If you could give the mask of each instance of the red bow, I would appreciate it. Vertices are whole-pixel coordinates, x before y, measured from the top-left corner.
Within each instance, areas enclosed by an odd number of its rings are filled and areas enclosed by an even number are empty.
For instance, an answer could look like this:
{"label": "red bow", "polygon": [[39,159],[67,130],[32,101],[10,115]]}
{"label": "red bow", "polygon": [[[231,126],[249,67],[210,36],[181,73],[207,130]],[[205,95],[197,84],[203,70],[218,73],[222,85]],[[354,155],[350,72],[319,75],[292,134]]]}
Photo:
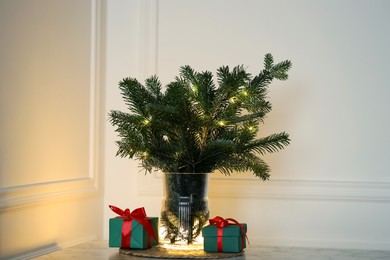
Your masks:
{"label": "red bow", "polygon": [[111,210],[119,215],[117,218],[122,218],[124,219],[122,227],[122,233],[121,248],[130,248],[131,235],[132,229],[132,220],[135,220],[141,224],[144,228],[148,234],[148,247],[150,247],[150,235],[157,243],[157,237],[149,219],[147,216],[144,208],[137,208],[131,212],[127,207],[124,211],[116,206],[109,205]]}
{"label": "red bow", "polygon": [[217,226],[217,244],[218,252],[222,252],[222,244],[223,228],[228,226],[229,225],[238,225],[241,229],[242,233],[243,231],[244,236],[242,236],[242,244],[244,247],[245,238],[247,239],[249,245],[249,240],[247,236],[246,232],[243,225],[239,223],[239,222],[232,218],[227,218],[225,219],[219,216],[217,216],[214,218],[209,220],[210,225],[214,225]]}

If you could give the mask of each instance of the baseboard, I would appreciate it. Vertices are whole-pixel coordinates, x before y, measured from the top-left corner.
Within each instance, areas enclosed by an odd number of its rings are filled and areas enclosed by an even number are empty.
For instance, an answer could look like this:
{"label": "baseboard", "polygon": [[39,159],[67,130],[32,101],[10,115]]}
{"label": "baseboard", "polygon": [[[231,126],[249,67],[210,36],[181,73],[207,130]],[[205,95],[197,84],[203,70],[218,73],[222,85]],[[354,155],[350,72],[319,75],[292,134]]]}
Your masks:
{"label": "baseboard", "polygon": [[94,235],[90,235],[92,236],[88,236],[67,242],[57,244],[56,242],[51,243],[34,249],[19,253],[6,256],[2,256],[1,259],[8,260],[20,260],[29,259],[51,253],[56,251],[74,246],[94,240],[98,238]]}
{"label": "baseboard", "polygon": [[267,238],[251,237],[250,240],[252,246],[273,247],[289,247],[310,248],[333,249],[346,250],[344,249],[367,250],[373,250],[390,251],[390,242],[376,241],[356,241],[334,240],[312,240],[294,239],[272,238]]}

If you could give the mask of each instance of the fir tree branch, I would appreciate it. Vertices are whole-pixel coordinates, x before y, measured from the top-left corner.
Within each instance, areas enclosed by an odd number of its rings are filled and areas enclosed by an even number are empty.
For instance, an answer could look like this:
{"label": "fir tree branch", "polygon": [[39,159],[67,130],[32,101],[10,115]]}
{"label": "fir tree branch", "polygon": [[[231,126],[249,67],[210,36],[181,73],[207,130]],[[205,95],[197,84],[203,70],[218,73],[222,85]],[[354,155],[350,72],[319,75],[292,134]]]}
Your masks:
{"label": "fir tree branch", "polygon": [[272,108],[271,103],[267,100],[268,88],[273,79],[285,80],[288,76],[287,72],[291,67],[291,62],[287,60],[275,64],[271,54],[266,54],[264,58],[264,69],[253,78],[242,65],[237,66],[230,70],[228,66],[222,66],[217,71],[217,87],[214,83],[212,73],[208,71],[199,73],[189,66],[180,67],[180,76],[166,86],[166,91],[162,92],[161,83],[157,76],[152,76],[147,79],[144,86],[133,78],[125,78],[119,84],[122,96],[131,113],[126,113],[114,110],[109,112],[110,122],[115,128],[121,140],[117,142],[118,146],[117,156],[133,158],[141,161],[141,165],[147,172],[155,168],[171,172],[210,172],[218,169],[225,174],[229,174],[234,171],[250,171],[256,176],[264,180],[269,178],[269,166],[257,156],[278,151],[290,143],[289,135],[284,132],[257,139],[258,125]]}
{"label": "fir tree branch", "polygon": [[263,155],[268,152],[269,153],[277,152],[278,151],[282,149],[290,143],[289,135],[287,133],[283,132],[282,133],[274,134],[268,136],[254,141],[248,144],[243,148],[244,150],[255,151]]}

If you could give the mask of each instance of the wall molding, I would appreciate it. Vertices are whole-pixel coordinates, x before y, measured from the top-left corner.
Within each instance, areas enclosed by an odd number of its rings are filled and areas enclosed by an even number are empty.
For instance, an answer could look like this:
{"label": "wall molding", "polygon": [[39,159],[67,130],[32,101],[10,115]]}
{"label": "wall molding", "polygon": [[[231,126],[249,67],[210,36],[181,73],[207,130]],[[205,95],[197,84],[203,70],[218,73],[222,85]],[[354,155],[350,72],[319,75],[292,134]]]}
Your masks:
{"label": "wall molding", "polygon": [[386,203],[390,202],[390,183],[368,182],[347,181],[325,180],[299,180],[277,179],[264,182],[259,182],[259,180],[223,180],[220,179],[212,180],[211,188],[215,193],[211,192],[211,195],[221,196],[226,197],[230,196],[239,197],[288,200],[292,199],[309,200],[347,201],[372,202],[377,202]]}
{"label": "wall molding", "polygon": [[100,99],[99,90],[100,84],[99,79],[100,43],[101,16],[100,18],[100,0],[91,0],[91,37],[90,42],[91,46],[90,69],[90,84],[89,91],[90,95],[89,122],[89,169],[88,177],[83,178],[65,179],[51,182],[37,183],[8,187],[4,187],[0,188],[0,212],[5,211],[18,209],[22,207],[32,206],[38,204],[45,203],[49,201],[61,199],[66,199],[84,196],[96,195],[98,188],[98,164],[99,147],[98,143],[99,137],[98,127],[99,121],[99,103]]}
{"label": "wall molding", "polygon": [[45,203],[52,202],[53,200],[70,199],[78,197],[97,195],[97,184],[95,179],[89,178],[82,178],[80,179],[75,179],[44,183],[34,184],[3,188],[0,191],[0,212],[5,211],[16,210],[21,208],[34,206]]}
{"label": "wall molding", "polygon": [[[274,179],[264,182],[254,178],[248,179],[244,178],[224,177],[226,176],[218,177],[210,176],[209,187],[209,197],[241,198],[271,199],[294,200],[316,200],[339,201],[371,202],[382,203],[390,203],[390,182],[365,182],[347,181],[325,180],[298,180]],[[140,174],[138,178],[138,194],[148,196],[162,196],[162,177],[160,172],[155,172],[145,175]]]}
{"label": "wall molding", "polygon": [[150,76],[158,73],[158,18],[159,20],[158,11],[159,7],[158,0],[146,0],[140,2],[140,23],[139,48],[140,52],[139,61],[139,74],[144,80]]}

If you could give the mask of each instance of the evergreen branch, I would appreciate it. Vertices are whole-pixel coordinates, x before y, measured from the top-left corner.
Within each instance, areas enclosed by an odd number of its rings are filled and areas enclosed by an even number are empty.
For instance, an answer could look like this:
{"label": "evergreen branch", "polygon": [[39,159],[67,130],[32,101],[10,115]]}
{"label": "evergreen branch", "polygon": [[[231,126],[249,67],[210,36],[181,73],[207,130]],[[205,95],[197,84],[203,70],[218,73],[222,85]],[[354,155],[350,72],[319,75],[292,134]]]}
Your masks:
{"label": "evergreen branch", "polygon": [[267,163],[266,163],[261,159],[253,155],[249,163],[249,170],[253,172],[254,175],[260,178],[264,181],[269,179],[270,175],[270,169]]}
{"label": "evergreen branch", "polygon": [[116,156],[125,157],[133,158],[135,151],[130,148],[129,143],[128,143],[123,140],[122,141],[118,141],[116,142],[118,147],[118,152],[117,150]]}
{"label": "evergreen branch", "polygon": [[228,122],[232,124],[238,124],[238,123],[250,121],[256,119],[260,119],[264,117],[265,116],[265,112],[261,111],[260,112],[256,112],[240,116],[236,116],[231,118],[227,118]]}
{"label": "evergreen branch", "polygon": [[274,65],[270,71],[273,77],[280,80],[286,80],[288,79],[288,75],[287,72],[291,67],[292,66],[291,61],[287,60],[285,61],[283,61],[275,65]]}
{"label": "evergreen branch", "polygon": [[268,113],[272,110],[272,106],[270,102],[263,100],[265,99],[260,98],[260,99],[255,97],[251,97],[247,99],[246,100],[245,104],[242,105],[243,107],[244,108],[251,113],[254,113],[259,115],[259,119],[261,119]]}
{"label": "evergreen branch", "polygon": [[234,171],[242,172],[246,171],[250,171],[256,176],[264,180],[269,179],[270,175],[270,169],[268,165],[262,160],[256,156],[251,153],[247,153],[239,155],[234,155],[228,158],[228,160],[220,162],[217,166],[217,170],[226,175],[230,175]]}
{"label": "evergreen branch", "polygon": [[195,99],[199,104],[201,109],[201,113],[206,115],[210,115],[210,111],[215,97],[215,86],[213,81],[213,77],[211,72],[206,71],[206,72],[196,74],[197,82],[198,83],[197,88],[195,92]]}
{"label": "evergreen branch", "polygon": [[162,95],[161,90],[161,83],[156,75],[149,77],[145,82],[146,87],[148,90],[153,96],[156,100],[160,99]]}
{"label": "evergreen branch", "polygon": [[229,113],[234,115],[239,108],[238,106],[231,106],[230,102],[231,98],[238,96],[240,88],[247,85],[250,79],[250,74],[246,72],[243,66],[237,66],[233,68],[231,73],[228,66],[221,66],[217,71],[217,75],[218,79],[219,87],[216,91],[216,96],[215,100],[213,104],[213,115],[220,114],[225,114],[226,110],[230,110]]}
{"label": "evergreen branch", "polygon": [[152,76],[147,79],[144,86],[133,78],[125,78],[119,84],[122,96],[131,113],[130,114],[114,110],[109,112],[110,122],[115,128],[121,140],[117,142],[118,146],[117,156],[133,158],[141,161],[141,165],[147,172],[155,168],[171,172],[211,172],[218,169],[225,174],[229,174],[234,171],[250,171],[256,176],[264,180],[269,178],[269,166],[256,155],[280,151],[290,142],[289,136],[284,132],[257,139],[258,125],[272,108],[271,103],[267,101],[268,87],[274,78],[284,80],[288,77],[287,73],[291,66],[291,62],[287,60],[275,64],[271,54],[266,54],[264,58],[264,69],[253,78],[242,65],[237,66],[230,70],[228,66],[222,66],[217,71],[217,87],[214,83],[212,73],[208,71],[199,73],[189,66],[180,67],[180,76],[166,86],[165,93],[161,91],[161,84],[157,76]]}
{"label": "evergreen branch", "polygon": [[272,69],[274,61],[273,58],[272,54],[268,53],[265,56],[264,60],[264,64],[265,70],[269,70],[268,71]]}
{"label": "evergreen branch", "polygon": [[[219,139],[215,140],[209,141],[204,149],[200,154],[198,159],[197,160],[196,165],[211,165],[216,162],[223,160],[225,157],[229,155],[235,151],[235,144],[232,140],[224,139]],[[205,168],[206,167],[202,166],[199,167]]]}
{"label": "evergreen branch", "polygon": [[272,81],[273,79],[273,77],[269,70],[263,70],[256,76],[253,79],[250,83],[249,86],[249,90],[253,93],[261,96],[265,96],[268,91],[266,88]]}
{"label": "evergreen branch", "polygon": [[137,126],[140,126],[145,119],[145,117],[138,115],[125,113],[120,111],[112,110],[109,114],[111,124],[114,126],[117,126],[118,129],[123,129],[128,130],[133,129]]}
{"label": "evergreen branch", "polygon": [[187,65],[186,66],[182,66],[180,69],[180,75],[186,80],[187,80],[194,85],[198,85],[197,78],[197,74],[194,70],[194,69]]}
{"label": "evergreen branch", "polygon": [[125,102],[128,106],[130,110],[135,113],[140,115],[147,116],[145,109],[146,105],[150,103],[156,102],[152,95],[148,92],[146,88],[135,79],[131,78],[125,78],[119,83],[119,87],[121,91],[122,96]]}
{"label": "evergreen branch", "polygon": [[269,153],[277,152],[278,151],[282,149],[290,143],[289,135],[287,133],[283,132],[282,133],[274,134],[268,136],[254,141],[249,144],[245,146],[244,150],[255,151],[263,155],[268,152]]}

